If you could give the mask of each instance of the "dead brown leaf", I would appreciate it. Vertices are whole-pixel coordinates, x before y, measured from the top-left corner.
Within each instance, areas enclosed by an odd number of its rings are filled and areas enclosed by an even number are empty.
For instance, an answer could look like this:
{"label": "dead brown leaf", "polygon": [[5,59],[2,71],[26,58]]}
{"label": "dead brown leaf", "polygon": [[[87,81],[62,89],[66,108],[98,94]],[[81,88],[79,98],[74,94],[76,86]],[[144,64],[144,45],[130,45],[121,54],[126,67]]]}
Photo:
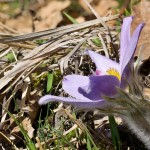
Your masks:
{"label": "dead brown leaf", "polygon": [[100,16],[106,16],[104,15],[108,14],[109,11],[113,8],[118,6],[118,2],[114,0],[106,0],[108,1],[104,0],[101,0],[96,3],[98,4],[93,5],[93,7]]}
{"label": "dead brown leaf", "polygon": [[37,89],[39,90],[35,90],[30,93],[30,99],[27,105],[28,106],[23,107],[22,110],[23,112],[27,112],[29,116],[29,117],[33,123],[34,120],[35,121],[36,118],[38,113],[39,113],[39,110],[40,106],[38,105],[38,101],[40,97],[41,92],[42,94],[42,89]]}
{"label": "dead brown leaf", "polygon": [[32,17],[29,13],[25,12],[20,16],[19,16],[16,18],[12,18],[5,21],[5,24],[10,27],[22,33],[28,33],[32,31]]}
{"label": "dead brown leaf", "polygon": [[35,22],[34,21],[36,31],[40,31],[44,29],[48,29],[56,27],[61,20],[62,22],[63,16],[62,18],[62,13],[61,11],[66,8],[66,7],[70,5],[70,1],[68,0],[64,0],[66,1],[53,1],[49,2],[46,6],[41,8],[37,13],[37,17],[41,19],[40,20]]}
{"label": "dead brown leaf", "polygon": [[[70,0],[61,1],[57,1],[53,0],[51,1],[50,1],[45,5],[42,4],[42,7],[41,7],[36,10],[34,10],[35,12],[35,16],[30,16],[32,15],[28,12],[30,11],[25,11],[20,15],[16,18],[11,18],[6,20],[5,23],[8,26],[16,30],[21,32],[26,33],[32,32],[33,27],[33,23],[34,25],[35,31],[39,31],[49,29],[54,28],[61,22],[63,18],[62,16],[62,12],[61,11],[70,5]],[[33,19],[36,18],[38,19]]]}
{"label": "dead brown leaf", "polygon": [[146,0],[140,0],[142,1],[132,7],[132,13],[134,17],[135,15],[135,17],[134,21],[132,25],[134,26],[132,26],[135,30],[135,28],[139,23],[144,22],[145,24],[144,29],[142,31],[137,48],[136,55],[138,55],[138,51],[142,45],[143,47],[141,53],[141,59],[143,60],[147,59],[150,55],[150,51],[149,47],[150,43],[150,27],[149,29],[150,23],[150,1]]}
{"label": "dead brown leaf", "polygon": [[[28,135],[31,139],[33,136],[34,128],[32,126],[31,121],[28,117],[26,118],[22,121],[22,124],[24,128],[27,132]],[[13,128],[11,132],[12,133],[16,133],[20,132],[20,128],[21,127],[17,126]]]}
{"label": "dead brown leaf", "polygon": [[[96,12],[101,16],[106,16],[104,15],[108,14],[109,11],[113,8],[117,7],[118,6],[118,2],[114,0],[89,0],[87,1],[91,3],[91,5]],[[79,0],[80,5],[89,13],[91,12],[84,2],[82,1],[84,0]]]}

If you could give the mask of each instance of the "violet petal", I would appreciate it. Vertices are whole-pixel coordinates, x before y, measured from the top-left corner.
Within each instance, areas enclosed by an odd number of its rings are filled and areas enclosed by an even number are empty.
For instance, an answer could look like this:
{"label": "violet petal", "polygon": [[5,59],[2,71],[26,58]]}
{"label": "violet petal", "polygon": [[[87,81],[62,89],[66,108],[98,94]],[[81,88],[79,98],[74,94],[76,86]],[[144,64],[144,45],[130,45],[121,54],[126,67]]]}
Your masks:
{"label": "violet petal", "polygon": [[123,22],[121,30],[120,46],[120,63],[122,63],[123,59],[123,57],[125,54],[126,53],[129,51],[127,48],[129,44],[130,38],[131,38],[130,33],[131,23],[133,19],[133,17],[127,17],[123,19]]}
{"label": "violet petal", "polygon": [[123,72],[121,77],[121,81],[120,88],[125,89],[127,85],[128,82],[129,84],[130,80],[131,68],[133,67],[132,63],[129,62],[127,66],[125,68]]}
{"label": "violet petal", "polygon": [[61,102],[72,105],[78,108],[89,109],[103,108],[103,107],[107,106],[107,102],[104,100],[95,101],[89,100],[80,100],[67,97],[66,99],[66,97],[62,97],[50,95],[45,95],[47,96],[43,96],[39,101],[40,106],[41,105],[46,104],[49,102]]}
{"label": "violet petal", "polygon": [[116,86],[120,86],[120,83],[116,76],[103,75],[105,76],[90,76],[89,78],[90,80],[90,84],[88,86],[82,87],[79,88],[79,92],[83,94],[86,97],[92,100],[98,100],[102,98],[102,95],[110,96],[110,97],[115,95],[117,91],[116,90]]}
{"label": "violet petal", "polygon": [[78,99],[82,99],[80,100],[88,99],[85,97],[80,93],[79,93],[78,89],[79,87],[88,86],[89,84],[89,78],[88,76],[74,75],[68,75],[66,76],[65,76],[62,83],[62,87],[65,91],[67,93],[71,96],[76,98]]}
{"label": "violet petal", "polygon": [[127,50],[124,54],[122,58],[122,61],[120,62],[121,70],[121,74],[122,74],[125,68],[129,62],[132,58],[132,57],[134,54],[138,41],[140,33],[144,25],[143,23],[139,25],[138,26],[135,30],[130,40],[129,44],[127,48]]}
{"label": "violet petal", "polygon": [[87,50],[86,53],[89,54],[89,55],[94,63],[95,63],[96,67],[98,71],[102,72],[102,74],[107,74],[107,70],[111,69],[109,68],[114,68],[119,72],[120,71],[119,68],[119,64],[114,61],[113,61],[110,59],[95,52],[90,50]]}

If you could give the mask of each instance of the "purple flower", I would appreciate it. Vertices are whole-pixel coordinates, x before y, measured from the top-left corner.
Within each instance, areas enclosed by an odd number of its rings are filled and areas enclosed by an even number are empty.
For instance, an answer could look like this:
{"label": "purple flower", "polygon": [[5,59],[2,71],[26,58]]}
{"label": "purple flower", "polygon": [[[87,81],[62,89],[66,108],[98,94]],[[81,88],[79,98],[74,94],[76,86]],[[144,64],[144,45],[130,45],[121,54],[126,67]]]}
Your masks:
{"label": "purple flower", "polygon": [[108,58],[92,51],[88,50],[86,51],[89,55],[94,63],[95,63],[97,68],[95,74],[90,76],[72,75],[65,76],[62,83],[62,86],[65,92],[74,98],[68,97],[62,97],[50,95],[47,95],[43,97],[39,100],[39,104],[45,104],[49,102],[63,102],[69,104],[70,104],[79,108],[88,109],[103,108],[108,105],[108,101],[107,103],[102,97],[104,95],[111,97],[112,97],[117,93],[116,88],[116,86],[123,88],[125,85],[125,79],[128,80],[129,76],[129,63],[131,64],[138,40],[141,31],[143,27],[143,24],[139,24],[134,32],[131,37],[130,35],[130,31],[131,23],[133,19],[133,17],[128,17],[123,20],[122,31],[121,29],[120,56],[120,63],[115,62]]}

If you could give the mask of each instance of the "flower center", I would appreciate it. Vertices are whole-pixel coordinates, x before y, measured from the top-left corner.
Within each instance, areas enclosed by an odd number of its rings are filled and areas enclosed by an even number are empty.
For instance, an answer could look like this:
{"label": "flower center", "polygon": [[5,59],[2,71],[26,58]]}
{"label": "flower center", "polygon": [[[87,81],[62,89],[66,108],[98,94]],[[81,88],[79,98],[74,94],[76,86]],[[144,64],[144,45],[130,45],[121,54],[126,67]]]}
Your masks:
{"label": "flower center", "polygon": [[111,67],[108,71],[107,69],[107,74],[109,75],[116,76],[120,81],[121,77],[119,73],[116,69],[112,68]]}

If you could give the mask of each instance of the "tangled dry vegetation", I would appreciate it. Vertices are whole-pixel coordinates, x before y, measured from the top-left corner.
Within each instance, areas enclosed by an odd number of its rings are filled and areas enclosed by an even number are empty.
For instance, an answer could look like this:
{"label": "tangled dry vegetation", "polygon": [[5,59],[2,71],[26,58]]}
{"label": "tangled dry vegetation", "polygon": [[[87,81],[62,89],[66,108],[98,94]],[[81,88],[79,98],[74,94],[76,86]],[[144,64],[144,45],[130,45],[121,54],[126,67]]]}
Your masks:
{"label": "tangled dry vegetation", "polygon": [[[21,118],[23,125],[25,122],[25,128],[32,139],[33,135],[33,130],[32,123],[35,123],[36,119],[39,114],[39,110],[38,101],[40,97],[45,92],[46,84],[46,79],[48,72],[57,72],[53,85],[54,85],[53,92],[62,94],[62,92],[58,92],[57,90],[60,85],[62,75],[65,74],[75,73],[80,74],[88,74],[92,71],[89,68],[89,59],[85,56],[83,56],[83,52],[86,48],[93,49],[110,57],[114,59],[117,51],[112,51],[111,45],[112,43],[118,45],[117,40],[118,33],[117,32],[118,27],[112,26],[108,28],[106,22],[117,19],[119,15],[115,15],[89,21],[83,23],[70,25],[49,30],[23,35],[17,35],[17,33],[6,26],[2,25],[5,34],[1,35],[1,64],[1,74],[0,85],[1,95],[0,97],[2,105],[1,108],[1,130],[5,130],[9,137],[10,136],[15,133],[18,132],[14,123],[13,119],[8,115],[8,111],[12,113],[17,118]],[[7,53],[7,56],[11,55],[10,60],[4,57]],[[107,52],[108,47],[111,51]],[[97,40],[101,38],[101,42]],[[61,73],[59,70],[60,67]]]}

